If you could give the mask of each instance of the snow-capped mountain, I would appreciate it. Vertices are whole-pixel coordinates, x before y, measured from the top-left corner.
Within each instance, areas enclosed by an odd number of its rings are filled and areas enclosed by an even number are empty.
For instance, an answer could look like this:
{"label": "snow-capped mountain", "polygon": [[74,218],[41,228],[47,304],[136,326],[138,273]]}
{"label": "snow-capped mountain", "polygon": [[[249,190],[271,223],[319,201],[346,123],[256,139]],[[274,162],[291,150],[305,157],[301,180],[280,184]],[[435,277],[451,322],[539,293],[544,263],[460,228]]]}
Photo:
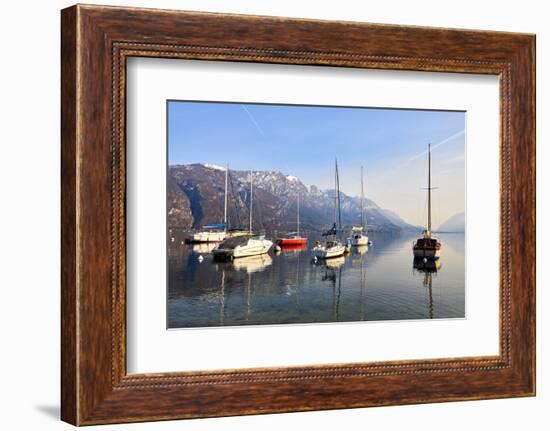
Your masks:
{"label": "snow-capped mountain", "polygon": [[[301,228],[305,230],[324,230],[333,223],[335,190],[321,190],[315,186],[305,186],[298,177],[275,171],[253,171],[253,228],[271,230],[294,230],[296,222],[297,199],[300,195],[300,216]],[[223,221],[223,212],[225,173],[225,167],[204,164],[170,165],[168,176],[169,185],[176,184],[176,188],[169,186],[168,191],[168,222],[170,227],[197,228],[208,223],[214,223]],[[250,171],[230,170],[228,205],[229,222],[232,227],[248,227],[250,192]],[[372,200],[365,198],[364,203],[366,221],[369,230],[386,231],[397,231],[417,228],[406,223],[397,214],[381,208]],[[360,199],[340,193],[342,226],[360,225]]]}

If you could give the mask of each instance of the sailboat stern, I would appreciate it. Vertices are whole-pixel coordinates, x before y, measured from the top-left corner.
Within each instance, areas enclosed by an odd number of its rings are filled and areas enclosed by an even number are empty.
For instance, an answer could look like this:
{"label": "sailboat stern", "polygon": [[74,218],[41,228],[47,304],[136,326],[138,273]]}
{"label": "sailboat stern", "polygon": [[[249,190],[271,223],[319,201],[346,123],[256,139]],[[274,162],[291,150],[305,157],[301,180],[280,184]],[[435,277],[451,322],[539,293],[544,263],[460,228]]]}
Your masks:
{"label": "sailboat stern", "polygon": [[364,233],[363,232],[362,228],[357,228],[353,227],[352,230],[352,234],[349,240],[349,243],[353,246],[363,246],[368,245],[368,240],[369,242],[368,236]]}
{"label": "sailboat stern", "polygon": [[413,253],[415,258],[424,258],[434,260],[440,259],[442,245],[437,239],[433,238],[419,238],[413,245]]}

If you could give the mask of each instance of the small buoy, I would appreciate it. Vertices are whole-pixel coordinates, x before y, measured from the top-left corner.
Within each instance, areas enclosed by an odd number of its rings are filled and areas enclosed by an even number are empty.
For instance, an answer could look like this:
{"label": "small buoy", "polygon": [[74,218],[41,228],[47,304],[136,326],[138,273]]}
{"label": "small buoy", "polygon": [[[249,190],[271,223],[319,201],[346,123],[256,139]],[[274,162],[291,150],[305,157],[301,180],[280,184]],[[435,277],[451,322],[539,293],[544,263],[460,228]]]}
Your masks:
{"label": "small buoy", "polygon": [[371,246],[372,246],[373,242],[372,241],[368,241],[368,245]]}
{"label": "small buoy", "polygon": [[175,238],[173,237],[171,237],[171,242],[174,242],[175,240]]}
{"label": "small buoy", "polygon": [[276,252],[280,252],[281,251],[281,247],[278,245],[277,244],[274,248],[274,249]]}
{"label": "small buoy", "polygon": [[313,258],[313,262],[315,262],[316,263],[318,259],[317,258],[315,255]]}
{"label": "small buoy", "polygon": [[204,259],[205,258],[201,255],[199,255],[198,260],[200,262],[202,262]]}
{"label": "small buoy", "polygon": [[425,263],[426,263],[428,259],[425,257],[423,259],[424,264]]}

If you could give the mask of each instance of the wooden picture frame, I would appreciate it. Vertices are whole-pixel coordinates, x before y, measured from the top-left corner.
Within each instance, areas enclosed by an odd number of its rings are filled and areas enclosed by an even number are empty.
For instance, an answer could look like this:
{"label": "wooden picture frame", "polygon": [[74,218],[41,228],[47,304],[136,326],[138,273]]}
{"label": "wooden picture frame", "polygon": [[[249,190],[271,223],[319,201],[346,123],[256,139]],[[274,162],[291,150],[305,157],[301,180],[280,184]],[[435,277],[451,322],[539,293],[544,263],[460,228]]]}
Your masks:
{"label": "wooden picture frame", "polygon": [[[78,5],[62,11],[61,41],[62,173],[62,236],[61,417],[66,422],[81,425],[360,407],[527,396],[535,395],[535,35],[234,15]],[[401,70],[454,72],[498,75],[500,79],[501,216],[500,221],[500,355],[492,357],[470,357],[298,367],[128,375],[126,371],[125,272],[125,64],[130,56],[312,65]]]}

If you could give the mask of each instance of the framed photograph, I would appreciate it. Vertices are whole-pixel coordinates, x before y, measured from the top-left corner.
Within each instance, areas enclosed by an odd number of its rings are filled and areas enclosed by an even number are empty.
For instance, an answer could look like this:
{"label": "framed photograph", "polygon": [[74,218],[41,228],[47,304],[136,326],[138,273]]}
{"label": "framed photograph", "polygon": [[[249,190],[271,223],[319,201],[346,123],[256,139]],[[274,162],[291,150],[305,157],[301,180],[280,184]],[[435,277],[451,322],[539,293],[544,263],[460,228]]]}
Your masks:
{"label": "framed photograph", "polygon": [[80,5],[62,10],[62,420],[82,425],[528,396],[535,395],[535,36],[522,34]]}

